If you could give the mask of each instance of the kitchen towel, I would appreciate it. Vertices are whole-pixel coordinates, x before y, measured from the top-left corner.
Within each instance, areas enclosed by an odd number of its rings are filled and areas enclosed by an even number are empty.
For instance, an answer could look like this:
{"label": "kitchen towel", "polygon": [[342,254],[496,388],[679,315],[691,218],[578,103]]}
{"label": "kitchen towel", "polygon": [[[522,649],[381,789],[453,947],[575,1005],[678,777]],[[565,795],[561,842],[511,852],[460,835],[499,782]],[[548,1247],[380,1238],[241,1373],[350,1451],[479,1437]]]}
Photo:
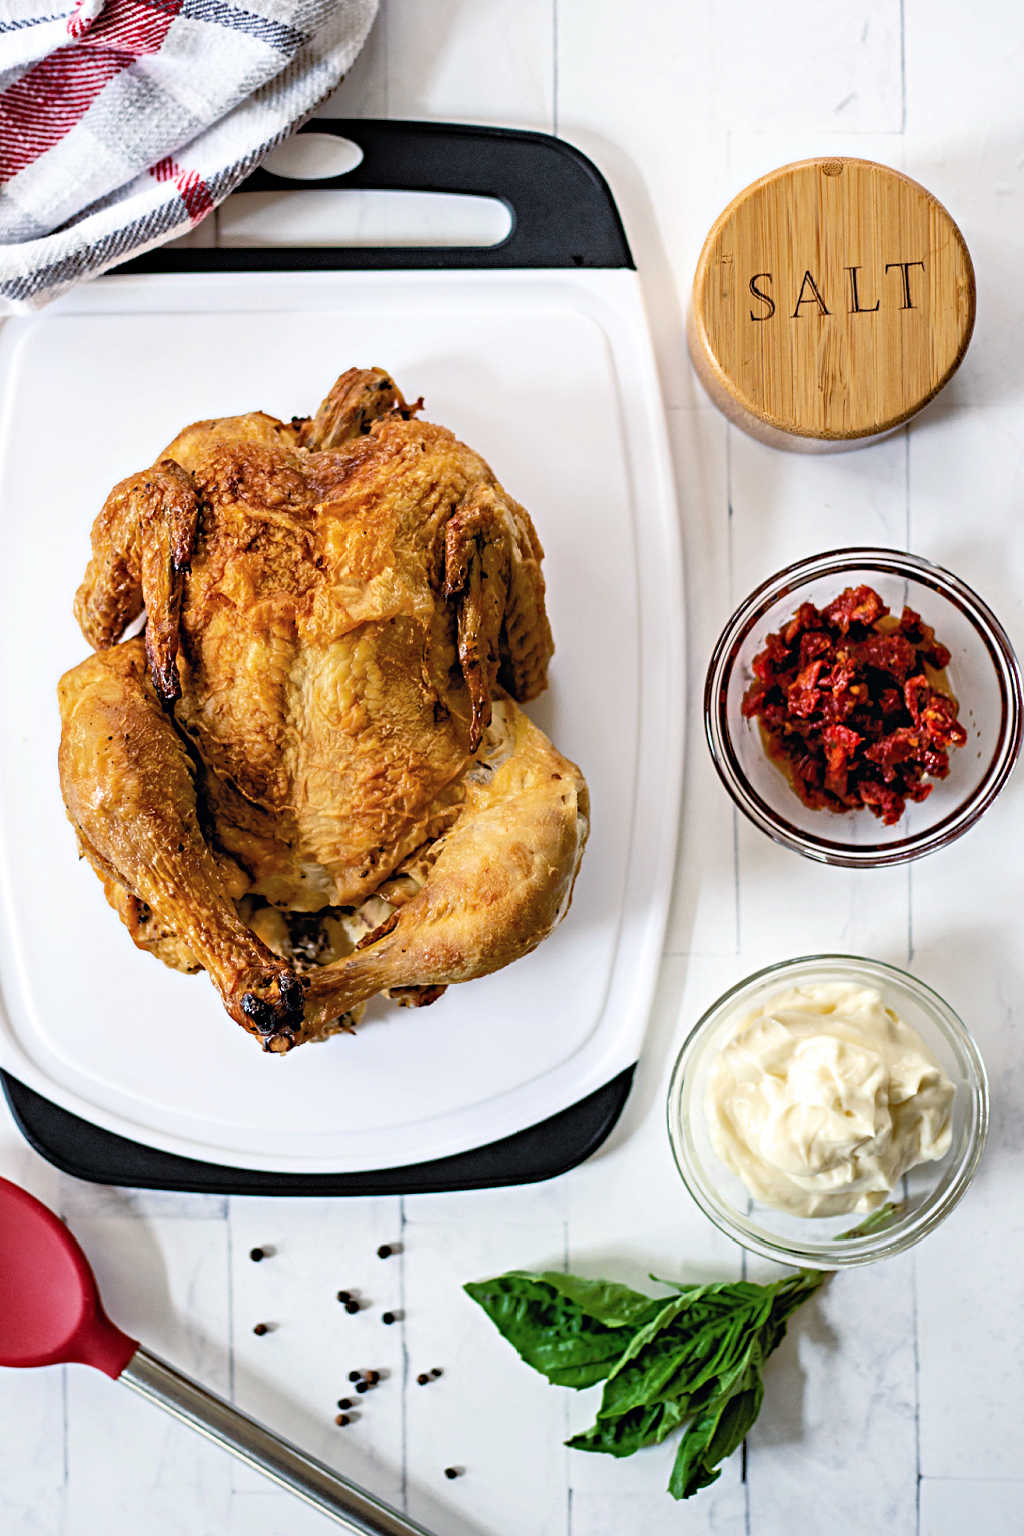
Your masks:
{"label": "kitchen towel", "polygon": [[79,0],[0,0],[0,311],[35,309],[74,283],[186,232],[200,221],[335,88],[357,55],[376,15],[375,0]]}

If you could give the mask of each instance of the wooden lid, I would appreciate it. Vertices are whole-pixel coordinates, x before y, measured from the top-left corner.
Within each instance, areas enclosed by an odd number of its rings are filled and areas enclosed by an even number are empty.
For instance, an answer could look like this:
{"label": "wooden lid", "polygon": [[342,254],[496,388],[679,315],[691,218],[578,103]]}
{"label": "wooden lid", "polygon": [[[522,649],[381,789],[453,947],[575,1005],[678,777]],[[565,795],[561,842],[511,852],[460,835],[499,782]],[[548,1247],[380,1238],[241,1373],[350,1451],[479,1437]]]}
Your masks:
{"label": "wooden lid", "polygon": [[962,360],[976,317],[974,271],[963,236],[945,209],[924,187],[888,167],[855,158],[806,160],[780,168],[747,187],[722,213],[707,237],[695,275],[689,335],[692,360],[715,403],[742,427],[779,446],[837,448],[891,430],[914,414],[944,386]]}

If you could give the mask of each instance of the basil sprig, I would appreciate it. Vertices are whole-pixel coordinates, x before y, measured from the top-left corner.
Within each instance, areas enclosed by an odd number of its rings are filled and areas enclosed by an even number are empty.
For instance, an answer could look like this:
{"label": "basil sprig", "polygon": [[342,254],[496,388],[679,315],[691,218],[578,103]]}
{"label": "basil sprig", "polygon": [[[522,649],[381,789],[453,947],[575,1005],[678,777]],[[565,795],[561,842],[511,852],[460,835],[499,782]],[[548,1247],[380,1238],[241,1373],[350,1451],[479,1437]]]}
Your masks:
{"label": "basil sprig", "polygon": [[784,1337],[788,1318],[824,1282],[823,1272],[802,1270],[769,1286],[745,1282],[675,1286],[675,1296],[654,1299],[624,1286],[549,1271],[537,1274],[516,1271],[464,1287],[525,1361],[555,1384],[579,1389],[606,1381],[595,1424],[566,1443],[573,1448],[624,1457],[686,1425],[668,1487],[675,1499],[686,1499],[718,1478],[721,1464],[743,1441],[762,1407],[764,1363]]}

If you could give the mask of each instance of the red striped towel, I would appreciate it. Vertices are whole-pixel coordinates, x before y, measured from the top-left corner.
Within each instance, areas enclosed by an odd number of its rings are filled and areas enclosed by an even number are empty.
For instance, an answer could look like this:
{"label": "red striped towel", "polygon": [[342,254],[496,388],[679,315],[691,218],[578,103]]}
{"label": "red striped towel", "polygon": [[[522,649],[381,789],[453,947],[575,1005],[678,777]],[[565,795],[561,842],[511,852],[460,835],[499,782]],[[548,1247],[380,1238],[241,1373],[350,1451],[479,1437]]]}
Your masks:
{"label": "red striped towel", "polygon": [[76,282],[186,232],[232,191],[272,147],[303,121],[338,83],[361,48],[378,7],[375,0],[53,0],[0,0],[0,309],[36,308]]}

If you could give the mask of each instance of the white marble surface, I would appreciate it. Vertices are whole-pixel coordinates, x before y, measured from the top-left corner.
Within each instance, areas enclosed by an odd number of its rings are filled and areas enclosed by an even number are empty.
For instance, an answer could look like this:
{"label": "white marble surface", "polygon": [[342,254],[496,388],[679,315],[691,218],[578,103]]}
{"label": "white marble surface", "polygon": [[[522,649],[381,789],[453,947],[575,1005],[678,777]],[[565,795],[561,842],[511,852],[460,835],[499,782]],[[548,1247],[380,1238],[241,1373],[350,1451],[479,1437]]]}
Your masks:
{"label": "white marble surface", "polygon": [[[699,690],[708,649],[731,604],[784,560],[841,541],[882,539],[945,562],[983,592],[1024,647],[1022,384],[1024,165],[1020,112],[1024,17],[1008,0],[966,8],[949,0],[865,0],[857,7],[653,0],[634,8],[604,0],[385,0],[375,34],[327,112],[473,120],[557,131],[594,156],[615,189],[647,292],[670,420],[687,552],[691,732],[677,883],[655,1013],[632,1097],[616,1133],[591,1163],[546,1186],[468,1195],[344,1202],[231,1200],[96,1189],[55,1173],[0,1120],[0,1168],[54,1204],[89,1250],[115,1317],[161,1352],[447,1536],[648,1536],[682,1531],[730,1536],[878,1536],[1013,1536],[1024,1530],[1024,1215],[1024,1080],[1020,856],[1024,784],[1019,773],[994,811],[959,845],[910,870],[864,875],[810,866],[738,822],[711,771],[699,729]],[[649,1269],[689,1277],[738,1275],[742,1256],[689,1205],[675,1178],[662,1129],[662,1103],[670,1057],[688,1026],[718,991],[762,963],[822,945],[908,964],[959,1008],[979,1040],[993,1077],[993,1130],[978,1183],[947,1225],[910,1256],[837,1279],[799,1318],[769,1370],[763,1419],[716,1486],[681,1507],[665,1495],[670,1446],[618,1463],[565,1451],[561,1442],[594,1403],[549,1388],[518,1363],[460,1291],[461,1281],[509,1266],[563,1265],[641,1282]],[[815,459],[779,455],[730,430],[700,394],[685,355],[682,317],[690,274],[707,225],[737,189],[771,166],[819,152],[863,154],[902,167],[933,189],[959,220],[977,263],[980,318],[967,362],[940,401],[905,433],[858,453]],[[313,1536],[332,1527],[105,1380],[80,1369],[0,1374],[0,1532],[49,1536]],[[330,1422],[353,1364],[388,1372],[347,1431]],[[350,1318],[331,1299],[338,1286],[361,1287],[373,1306]],[[246,1255],[254,1242],[274,1245],[274,1257],[254,1266]],[[400,1238],[402,1256],[379,1262],[376,1245]],[[420,1389],[415,1374],[437,1364],[445,1377]],[[383,1306],[402,1308],[401,1325],[380,1327]],[[278,1325],[264,1339],[250,1331],[261,1318]],[[442,1477],[449,1462],[467,1469],[456,1483]]]}

